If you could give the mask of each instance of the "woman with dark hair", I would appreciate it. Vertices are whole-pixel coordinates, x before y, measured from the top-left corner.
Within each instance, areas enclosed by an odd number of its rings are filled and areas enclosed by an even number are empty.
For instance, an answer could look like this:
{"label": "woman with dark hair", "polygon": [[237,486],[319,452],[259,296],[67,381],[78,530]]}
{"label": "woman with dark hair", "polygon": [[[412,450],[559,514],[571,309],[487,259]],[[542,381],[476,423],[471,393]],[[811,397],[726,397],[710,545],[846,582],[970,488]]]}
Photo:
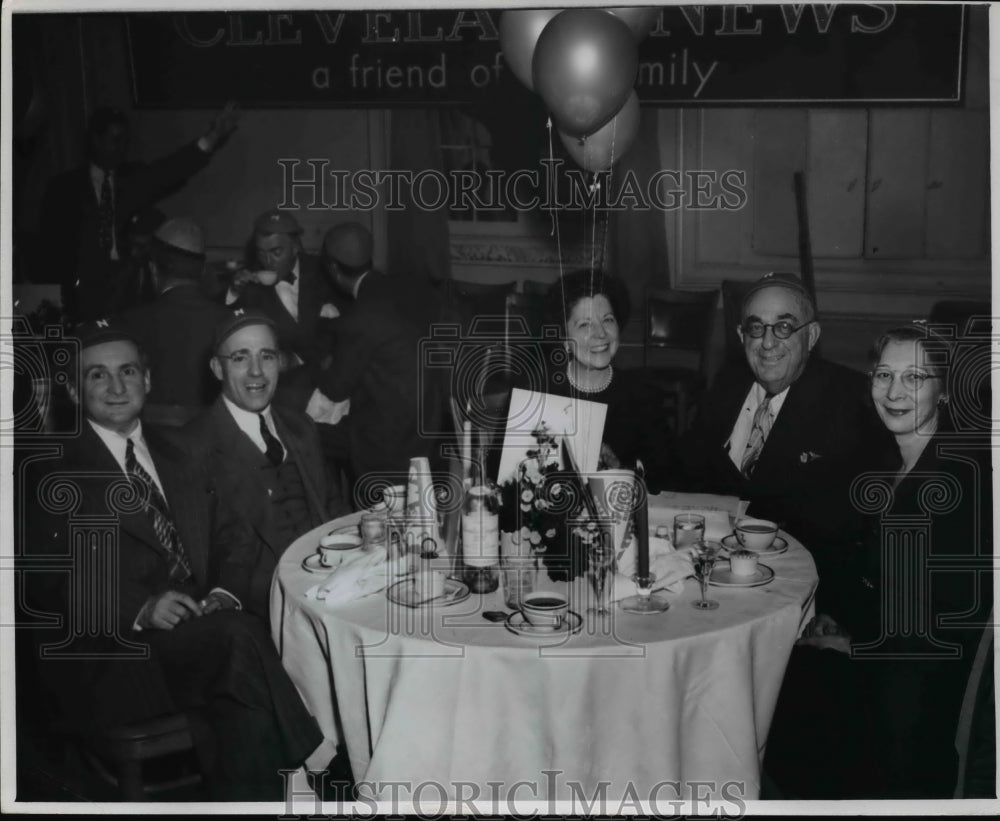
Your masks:
{"label": "woman with dark hair", "polygon": [[584,269],[567,273],[551,286],[548,296],[548,321],[563,331],[567,359],[565,369],[553,368],[547,375],[549,393],[607,404],[607,411],[599,468],[633,467],[641,459],[650,491],[656,492],[670,484],[674,464],[673,443],[662,414],[662,398],[656,389],[631,372],[613,368],[613,361],[619,349],[621,331],[629,318],[630,304],[627,288],[616,276]]}
{"label": "woman with dark hair", "polygon": [[956,770],[955,738],[962,698],[976,646],[989,611],[990,507],[989,447],[953,433],[949,419],[950,388],[959,378],[948,369],[953,355],[950,343],[916,324],[890,330],[878,338],[871,355],[870,394],[878,416],[895,439],[895,451],[882,455],[856,479],[851,492],[855,505],[869,517],[865,538],[829,553],[821,565],[816,617],[807,625],[789,664],[769,740],[765,771],[787,798],[947,798],[954,792]]}

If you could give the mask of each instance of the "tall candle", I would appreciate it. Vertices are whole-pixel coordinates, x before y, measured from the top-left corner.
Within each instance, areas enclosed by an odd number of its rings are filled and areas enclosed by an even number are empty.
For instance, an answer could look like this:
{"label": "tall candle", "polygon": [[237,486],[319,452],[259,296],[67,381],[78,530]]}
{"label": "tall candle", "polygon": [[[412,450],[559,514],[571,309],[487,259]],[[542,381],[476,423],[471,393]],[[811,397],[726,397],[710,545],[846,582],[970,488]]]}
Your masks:
{"label": "tall candle", "polygon": [[636,482],[637,504],[635,510],[635,522],[637,538],[637,558],[636,562],[637,576],[649,576],[649,536],[648,501],[645,482],[643,478],[636,476]]}
{"label": "tall candle", "polygon": [[462,472],[463,481],[470,478],[471,472],[472,450],[472,433],[471,420],[467,419],[463,422],[463,430],[461,454]]}

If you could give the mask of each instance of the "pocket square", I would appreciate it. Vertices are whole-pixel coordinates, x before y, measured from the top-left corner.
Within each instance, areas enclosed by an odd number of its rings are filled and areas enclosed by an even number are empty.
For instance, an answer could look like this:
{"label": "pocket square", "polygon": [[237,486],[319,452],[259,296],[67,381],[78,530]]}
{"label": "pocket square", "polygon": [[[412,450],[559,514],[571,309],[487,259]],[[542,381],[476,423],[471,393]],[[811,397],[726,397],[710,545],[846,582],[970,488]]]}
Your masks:
{"label": "pocket square", "polygon": [[332,319],[340,317],[340,313],[336,306],[331,303],[326,303],[322,305],[320,313],[320,318]]}
{"label": "pocket square", "polygon": [[817,453],[810,451],[805,451],[800,454],[799,459],[801,463],[805,464],[822,458],[822,454]]}

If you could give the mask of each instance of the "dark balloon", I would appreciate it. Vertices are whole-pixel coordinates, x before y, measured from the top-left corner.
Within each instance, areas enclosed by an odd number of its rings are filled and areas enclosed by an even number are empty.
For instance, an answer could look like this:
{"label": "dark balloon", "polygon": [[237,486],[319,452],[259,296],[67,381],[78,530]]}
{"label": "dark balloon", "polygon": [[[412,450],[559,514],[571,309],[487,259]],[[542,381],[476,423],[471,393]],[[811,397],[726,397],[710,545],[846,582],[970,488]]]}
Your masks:
{"label": "dark balloon", "polygon": [[636,42],[642,41],[654,29],[660,14],[660,7],[624,7],[620,8],[610,8],[606,10],[625,22],[633,33]]}
{"label": "dark balloon", "polygon": [[537,41],[543,29],[561,11],[558,9],[505,10],[500,16],[499,29],[501,50],[510,69],[521,82],[530,89],[534,90],[532,78],[532,62]]}
{"label": "dark balloon", "polygon": [[606,124],[589,136],[582,137],[570,136],[559,130],[559,135],[568,153],[586,171],[596,172],[609,168],[616,162],[630,149],[637,135],[640,118],[640,107],[637,93],[633,90],[623,108]]}
{"label": "dark balloon", "polygon": [[570,136],[583,136],[594,132],[610,120],[624,105],[634,86],[638,65],[637,46],[632,32],[623,21],[601,9],[571,9],[560,13],[550,21],[539,36],[533,60],[533,79],[535,88],[547,105],[558,128]]}

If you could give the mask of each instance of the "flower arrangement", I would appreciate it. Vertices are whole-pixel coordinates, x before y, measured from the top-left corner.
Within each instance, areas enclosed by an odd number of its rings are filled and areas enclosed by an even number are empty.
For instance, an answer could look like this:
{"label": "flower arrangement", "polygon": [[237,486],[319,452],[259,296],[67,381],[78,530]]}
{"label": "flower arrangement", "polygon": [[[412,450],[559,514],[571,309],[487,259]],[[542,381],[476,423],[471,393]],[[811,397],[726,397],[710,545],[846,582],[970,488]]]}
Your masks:
{"label": "flower arrangement", "polygon": [[583,572],[585,561],[574,560],[569,548],[567,520],[571,520],[579,513],[580,501],[559,466],[556,435],[544,423],[532,433],[538,447],[527,450],[527,458],[521,462],[515,474],[501,485],[500,527],[502,531],[517,534],[521,544],[530,546],[531,554],[541,559],[553,581],[571,579]]}

